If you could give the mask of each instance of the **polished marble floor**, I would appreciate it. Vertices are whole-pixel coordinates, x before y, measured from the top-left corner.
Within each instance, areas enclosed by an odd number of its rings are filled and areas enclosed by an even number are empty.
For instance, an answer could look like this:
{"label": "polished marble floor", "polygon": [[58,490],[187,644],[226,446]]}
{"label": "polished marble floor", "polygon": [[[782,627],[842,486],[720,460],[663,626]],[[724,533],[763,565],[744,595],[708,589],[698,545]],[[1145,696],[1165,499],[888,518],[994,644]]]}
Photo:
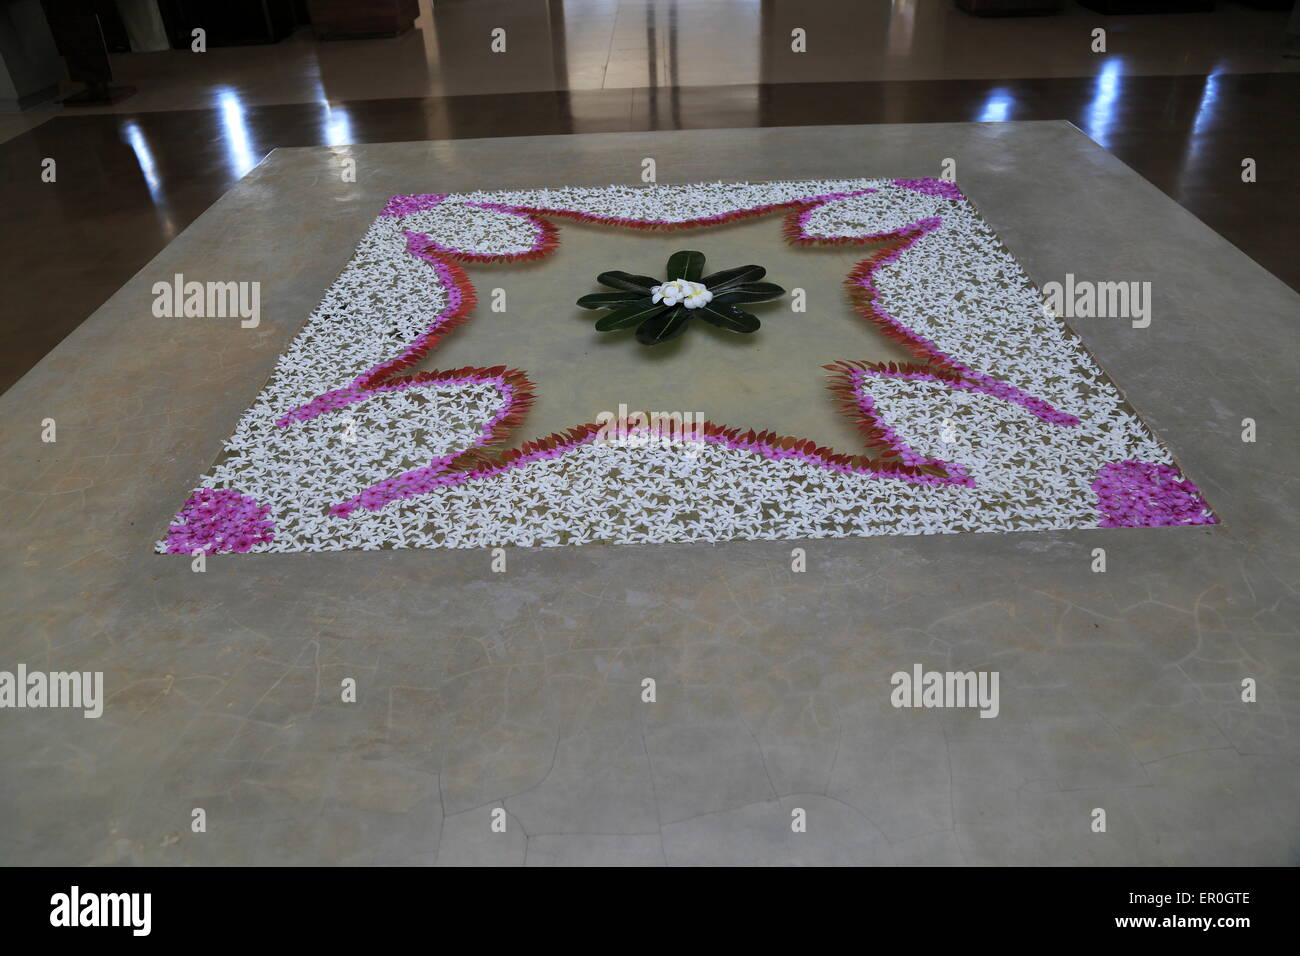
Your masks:
{"label": "polished marble floor", "polygon": [[[1226,2],[1216,13],[1105,17],[1071,2],[1063,13],[1051,17],[979,18],[962,13],[946,0],[438,0],[421,0],[416,28],[395,39],[317,42],[307,27],[271,48],[254,46],[114,56],[116,81],[138,86],[136,97],[103,110],[121,112],[200,108],[211,104],[215,91],[230,89],[247,105],[260,105],[522,92],[799,83],[1096,76],[1119,69],[1124,75],[1191,75],[1300,71],[1300,61],[1279,61],[1281,14]],[[1092,29],[1108,30],[1106,54],[1092,52]],[[492,29],[506,30],[506,50],[495,54],[490,47]],[[804,30],[804,51],[794,52],[791,32]]]}
{"label": "polished marble floor", "polygon": [[[7,320],[0,329],[0,388],[7,388],[208,206],[277,147],[517,135],[844,123],[1069,120],[1295,288],[1300,286],[1294,247],[1300,197],[1287,176],[1300,135],[1294,104],[1300,93],[1299,62],[1279,56],[1284,15],[1226,3],[1216,14],[1104,18],[1074,5],[1063,16],[995,21],[969,17],[945,2],[812,3],[591,2],[425,4],[416,29],[396,39],[318,43],[304,30],[275,45],[115,56],[118,79],[138,86],[138,95],[105,110],[46,107],[0,117],[0,241],[0,279],[9,291]],[[508,24],[507,53],[494,56],[479,41],[496,23]],[[1099,22],[1110,31],[1106,55],[1090,52],[1090,31]],[[789,23],[808,30],[808,53],[789,52]],[[1240,182],[1244,158],[1257,161],[1257,182]],[[42,162],[58,162],[57,182],[40,181]],[[661,168],[664,181],[674,178],[670,159]]]}

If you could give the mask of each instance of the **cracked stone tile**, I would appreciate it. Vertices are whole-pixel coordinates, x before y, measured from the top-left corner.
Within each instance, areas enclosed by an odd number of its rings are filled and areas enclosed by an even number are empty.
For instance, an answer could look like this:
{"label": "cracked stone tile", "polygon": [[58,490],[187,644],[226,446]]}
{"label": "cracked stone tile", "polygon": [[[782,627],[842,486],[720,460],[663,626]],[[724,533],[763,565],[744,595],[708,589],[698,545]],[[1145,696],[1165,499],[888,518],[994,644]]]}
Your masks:
{"label": "cracked stone tile", "polygon": [[647,727],[645,737],[660,819],[665,824],[707,813],[776,797],[759,745],[747,727],[734,723],[717,722],[700,726]]}
{"label": "cracked stone tile", "polygon": [[656,833],[643,835],[551,834],[528,837],[526,866],[665,866],[661,837]]}
{"label": "cracked stone tile", "polygon": [[[970,865],[989,866],[1029,865],[1032,861],[1050,861],[1055,865],[1084,866],[1131,866],[1150,856],[1151,841],[1127,800],[1133,789],[1093,789],[1064,792],[1054,789],[1009,786],[992,780],[962,780],[954,787],[953,802],[956,821],[955,831],[963,857]],[[1092,811],[1098,807],[1106,811],[1107,832],[1092,832]]]}
{"label": "cracked stone tile", "polygon": [[437,866],[523,866],[528,842],[527,836],[519,821],[506,813],[506,832],[492,832],[492,810],[502,805],[494,804],[449,815],[444,818],[436,860]]}
{"label": "cracked stone tile", "polygon": [[961,866],[966,864],[959,841],[954,831],[949,830],[935,833],[917,835],[900,840],[891,844],[892,865],[901,866]]}
{"label": "cracked stone tile", "polygon": [[443,713],[436,730],[444,741],[441,781],[446,809],[452,813],[531,788],[544,778],[553,760],[557,739],[553,721],[547,713],[544,671],[542,665],[501,666],[485,668],[450,680],[440,687]]}
{"label": "cracked stone tile", "polygon": [[[894,854],[884,835],[852,807],[817,794],[799,794],[699,816],[663,826],[663,842],[669,865],[746,866],[847,866],[880,865],[891,863]],[[808,827],[804,833],[792,831],[793,812],[803,809]]]}
{"label": "cracked stone tile", "polygon": [[568,704],[581,701],[561,722],[561,734],[545,777],[532,787],[507,798],[506,805],[531,833],[557,834],[588,833],[658,834],[659,817],[650,765],[642,735],[640,709],[654,705],[641,703],[638,687],[594,687],[567,677],[553,681],[552,690]]}
{"label": "cracked stone tile", "polygon": [[1127,792],[1135,813],[1151,837],[1162,865],[1295,865],[1294,813],[1285,814],[1258,788],[1245,789],[1242,784],[1254,775],[1235,749],[1225,748],[1177,754],[1146,766],[1153,785]]}
{"label": "cracked stone tile", "polygon": [[952,827],[951,792],[952,771],[948,745],[944,737],[941,718],[934,711],[889,709],[888,714],[876,719],[846,721],[834,760],[828,795],[855,807],[895,840]]}

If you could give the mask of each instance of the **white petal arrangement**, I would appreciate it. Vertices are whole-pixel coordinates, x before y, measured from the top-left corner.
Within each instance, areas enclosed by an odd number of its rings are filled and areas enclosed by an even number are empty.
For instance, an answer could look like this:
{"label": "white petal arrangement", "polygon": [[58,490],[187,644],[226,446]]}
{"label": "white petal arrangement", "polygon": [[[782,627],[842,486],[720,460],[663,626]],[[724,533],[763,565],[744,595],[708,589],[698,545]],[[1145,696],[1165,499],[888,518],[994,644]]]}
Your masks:
{"label": "white petal arrangement", "polygon": [[701,283],[678,279],[655,286],[651,289],[653,302],[662,302],[670,307],[680,303],[689,309],[696,309],[708,304],[714,295]]}
{"label": "white petal arrangement", "polygon": [[[936,180],[861,180],[546,189],[396,196],[366,233],[353,257],[277,362],[274,372],[156,547],[159,552],[276,552],[710,541],[1091,528],[1119,524],[1210,524],[1216,517],[1067,326],[1043,312],[1041,295],[960,191]],[[866,430],[872,449],[826,449],[793,437],[741,431],[742,423],[711,423],[702,448],[629,447],[594,441],[587,425],[524,443],[531,385],[519,371],[500,368],[412,373],[453,326],[473,334],[474,289],[457,263],[542,258],[559,241],[555,220],[576,219],[622,229],[700,229],[743,217],[782,215],[784,239],[800,245],[894,242],[848,277],[855,305],[872,326],[912,349],[921,364],[884,367],[846,359],[831,368],[831,387]],[[717,287],[684,272],[644,287],[646,301],[665,314],[704,317],[728,307]],[[692,209],[691,217],[665,218],[664,210]]]}

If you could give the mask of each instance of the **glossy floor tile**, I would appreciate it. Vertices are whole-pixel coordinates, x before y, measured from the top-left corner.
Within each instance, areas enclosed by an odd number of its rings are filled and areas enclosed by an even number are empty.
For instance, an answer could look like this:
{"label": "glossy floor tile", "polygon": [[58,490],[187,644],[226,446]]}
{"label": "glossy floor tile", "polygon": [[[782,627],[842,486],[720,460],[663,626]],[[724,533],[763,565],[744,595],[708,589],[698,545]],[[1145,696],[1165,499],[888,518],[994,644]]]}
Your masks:
{"label": "glossy floor tile", "polygon": [[[208,108],[224,93],[250,105],[548,91],[768,84],[1088,76],[1193,75],[1298,71],[1300,62],[1280,57],[1286,13],[1224,3],[1212,14],[1106,17],[1072,3],[1056,17],[982,18],[965,15],[948,0],[603,0],[423,0],[416,28],[394,39],[318,41],[307,26],[274,46],[214,47],[201,54],[184,50],[113,56],[115,82],[136,86],[136,96],[113,106],[85,110],[119,112]],[[1105,53],[1093,52],[1093,29],[1107,30]],[[493,30],[505,30],[505,50],[493,52]],[[802,51],[795,51],[795,30],[802,30]]]}
{"label": "glossy floor tile", "polygon": [[[1292,106],[1300,94],[1300,75],[1278,73],[1209,76],[1103,76],[989,81],[951,80],[598,90],[255,106],[229,91],[219,94],[216,108],[58,117],[0,146],[0,278],[9,290],[9,319],[0,329],[0,385],[9,386],[198,215],[276,147],[326,144],[342,151],[356,143],[553,134],[644,130],[715,129],[810,124],[1068,119],[1292,286],[1300,288],[1300,267],[1294,254],[1300,199],[1288,175],[1300,133]],[[870,174],[869,157],[842,157],[842,175]],[[679,179],[672,151],[658,158],[660,180]],[[640,167],[609,170],[608,181],[639,181]],[[1243,183],[1241,163],[1248,157],[1257,163],[1257,182]],[[58,181],[41,182],[42,161],[56,159]],[[945,157],[956,160],[958,179],[964,175],[961,156],[932,156],[932,175]]]}
{"label": "glossy floor tile", "polygon": [[[0,117],[0,277],[11,290],[11,319],[0,326],[0,388],[7,387],[197,215],[275,147],[516,135],[818,124],[1069,119],[1289,283],[1300,285],[1293,252],[1298,201],[1284,176],[1300,136],[1294,109],[1299,62],[1279,56],[1285,14],[1224,3],[1214,14],[1102,17],[1073,3],[1060,16],[1004,19],[971,18],[946,2],[688,2],[684,0],[514,0],[507,2],[424,1],[414,30],[394,39],[317,42],[306,27],[279,44],[114,56],[116,81],[137,86],[137,95],[102,110],[48,106]],[[1091,51],[1091,30],[1100,22],[1108,32],[1106,54]],[[1240,164],[1249,157],[1258,164],[1258,181],[1243,189]],[[60,164],[57,182],[42,182],[38,174],[48,159]],[[505,53],[490,50],[491,30],[506,29]],[[791,51],[790,32],[806,30],[807,52]]]}

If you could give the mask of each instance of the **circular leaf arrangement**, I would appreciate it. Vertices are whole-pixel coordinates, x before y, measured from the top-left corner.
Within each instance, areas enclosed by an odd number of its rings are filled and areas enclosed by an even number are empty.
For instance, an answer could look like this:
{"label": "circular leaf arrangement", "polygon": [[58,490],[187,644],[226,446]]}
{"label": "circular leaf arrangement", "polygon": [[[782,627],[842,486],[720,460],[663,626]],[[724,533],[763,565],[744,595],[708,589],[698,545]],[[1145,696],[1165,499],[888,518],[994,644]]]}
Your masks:
{"label": "circular leaf arrangement", "polygon": [[585,309],[611,310],[595,323],[595,330],[603,332],[636,327],[636,340],[646,346],[658,345],[681,336],[696,317],[731,332],[752,333],[760,328],[760,319],[738,307],[736,303],[754,303],[780,298],[786,291],[774,283],[760,281],[767,273],[762,266],[750,265],[724,270],[701,278],[706,257],[698,251],[680,251],[669,257],[666,281],[619,271],[608,271],[597,276],[597,283],[618,291],[595,293],[581,297],[576,304]]}

